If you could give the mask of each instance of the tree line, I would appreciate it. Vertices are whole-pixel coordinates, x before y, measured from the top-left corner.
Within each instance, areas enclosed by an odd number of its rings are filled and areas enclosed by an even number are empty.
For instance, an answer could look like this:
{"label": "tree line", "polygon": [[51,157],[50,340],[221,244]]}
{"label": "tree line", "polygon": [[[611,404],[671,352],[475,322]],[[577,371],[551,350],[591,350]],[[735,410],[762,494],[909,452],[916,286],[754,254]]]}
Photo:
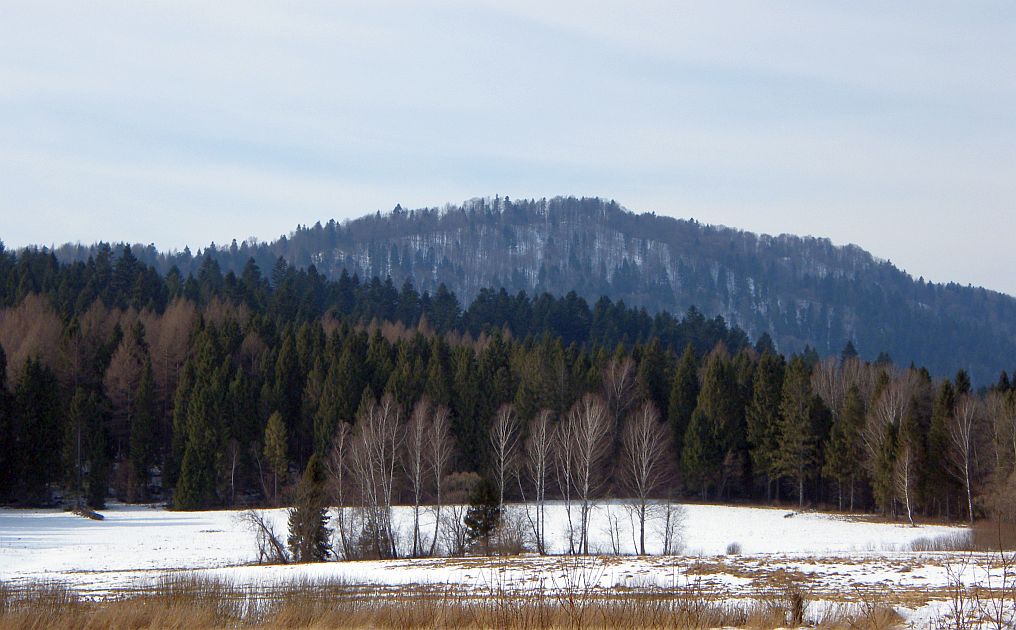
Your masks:
{"label": "tree line", "polygon": [[[966,373],[937,381],[924,369],[894,367],[886,355],[871,363],[860,360],[849,343],[840,357],[820,359],[814,351],[782,357],[765,335],[752,346],[744,333],[692,310],[683,317],[653,316],[603,299],[591,308],[575,295],[558,298],[488,291],[463,310],[449,291],[433,296],[376,279],[330,281],[280,262],[266,279],[252,262],[241,276],[217,274],[213,260],[197,276],[161,275],[125,254],[66,265],[42,251],[0,255],[4,310],[0,314],[0,492],[4,501],[46,502],[56,489],[99,507],[109,495],[132,502],[170,497],[178,509],[286,502],[312,459],[329,468],[342,499],[362,505],[377,556],[391,550],[390,507],[394,503],[450,505],[465,472],[487,477],[497,487],[498,501],[562,499],[575,523],[571,546],[582,551],[591,504],[604,496],[640,497],[643,516],[655,498],[697,497],[707,500],[791,500],[911,518],[932,515],[969,518],[1004,504],[1016,461],[1016,391],[1005,372],[995,386],[975,392]],[[416,534],[412,553],[419,553],[426,537]]]}

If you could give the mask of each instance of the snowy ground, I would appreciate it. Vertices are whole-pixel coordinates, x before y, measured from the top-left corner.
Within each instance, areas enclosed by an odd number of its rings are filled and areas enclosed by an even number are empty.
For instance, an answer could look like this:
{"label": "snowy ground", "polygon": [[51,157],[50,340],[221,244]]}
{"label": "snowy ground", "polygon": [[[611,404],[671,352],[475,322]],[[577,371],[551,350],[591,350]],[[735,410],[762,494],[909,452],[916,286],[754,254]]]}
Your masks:
{"label": "snowy ground", "polygon": [[[963,566],[966,583],[984,581],[984,558],[958,553],[919,553],[906,550],[915,538],[933,538],[963,533],[961,528],[878,523],[831,514],[799,513],[787,518],[788,510],[724,506],[686,505],[684,511],[681,555],[668,557],[602,556],[589,559],[526,556],[500,561],[475,558],[342,562],[295,566],[252,566],[255,555],[254,538],[232,511],[176,512],[140,506],[114,506],[104,511],[105,521],[93,521],[55,510],[0,510],[0,582],[61,581],[90,594],[142,588],[163,576],[185,572],[228,580],[237,584],[262,585],[295,580],[337,580],[353,584],[390,585],[447,585],[481,591],[495,584],[516,588],[574,589],[577,580],[605,588],[694,588],[711,597],[745,598],[774,591],[790,583],[800,584],[815,598],[826,601],[850,601],[873,596],[926,616],[944,598],[951,574]],[[594,514],[590,548],[605,552],[612,549],[608,515],[617,516],[625,553],[633,548],[628,516],[619,505],[600,506]],[[567,521],[561,505],[548,507],[547,536],[556,542],[551,551],[563,551]],[[412,510],[397,508],[395,519],[407,541]],[[659,531],[653,526],[648,540],[651,551],[660,547]],[[741,543],[742,555],[727,556],[724,551],[731,542]],[[284,532],[285,510],[268,513]],[[433,519],[426,517],[423,526],[428,529]]]}

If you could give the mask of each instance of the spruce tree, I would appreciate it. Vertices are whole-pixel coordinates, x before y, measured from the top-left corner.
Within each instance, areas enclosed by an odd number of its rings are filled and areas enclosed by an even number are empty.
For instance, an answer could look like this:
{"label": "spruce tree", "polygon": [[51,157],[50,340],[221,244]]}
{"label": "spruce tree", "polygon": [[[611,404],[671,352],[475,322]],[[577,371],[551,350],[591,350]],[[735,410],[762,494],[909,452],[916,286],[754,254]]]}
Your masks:
{"label": "spruce tree", "polygon": [[273,473],[273,502],[278,503],[279,481],[280,474],[284,480],[288,469],[288,451],[286,429],[281,413],[275,411],[269,418],[265,428],[264,439],[264,454],[268,464]]}
{"label": "spruce tree", "polygon": [[638,365],[637,377],[642,397],[651,400],[659,411],[662,417],[668,417],[669,395],[672,388],[672,382],[667,356],[664,352],[658,337],[654,337],[645,347]]}
{"label": "spruce tree", "polygon": [[64,428],[63,449],[64,484],[75,501],[97,509],[104,507],[108,486],[108,440],[99,395],[79,385],[75,391],[68,407]]}
{"label": "spruce tree", "polygon": [[950,474],[946,467],[949,450],[949,426],[953,417],[956,401],[956,392],[950,380],[944,380],[938,389],[933,403],[931,421],[928,435],[927,458],[927,466],[924,476],[926,485],[925,490],[929,498],[934,502],[940,514],[944,512],[947,517],[950,515],[951,499],[958,489],[954,476]]}
{"label": "spruce tree", "polygon": [[667,417],[673,431],[675,442],[675,452],[680,459],[683,449],[683,440],[696,405],[699,392],[698,363],[694,350],[689,343],[685,348],[675,371],[670,390]]}
{"label": "spruce tree", "polygon": [[785,368],[783,358],[766,352],[761,357],[756,372],[751,399],[746,412],[747,419],[746,426],[747,437],[754,474],[765,478],[767,499],[771,499],[772,484],[779,478],[778,460],[780,425],[780,409]]}
{"label": "spruce tree", "polygon": [[430,400],[437,406],[447,406],[451,404],[452,396],[448,367],[447,346],[441,337],[437,336],[431,342],[431,350],[428,362],[425,392]]}
{"label": "spruce tree", "polygon": [[26,362],[14,391],[13,442],[8,447],[14,458],[14,477],[16,494],[21,500],[31,503],[49,500],[47,489],[50,483],[60,480],[61,445],[59,384],[53,371],[37,360],[29,358]]}
{"label": "spruce tree", "polygon": [[143,368],[135,397],[135,413],[130,426],[129,456],[130,462],[127,493],[127,500],[131,502],[148,500],[148,471],[154,460],[155,444],[155,423],[156,417],[154,379],[151,360],[147,359]]}
{"label": "spruce tree", "polygon": [[708,491],[717,478],[717,471],[722,459],[722,449],[712,423],[703,408],[696,408],[686,428],[681,455],[681,465],[684,485],[688,488],[698,487],[703,499],[708,499]]}
{"label": "spruce tree", "polygon": [[960,369],[955,376],[955,387],[957,398],[965,394],[969,394],[972,390],[972,383],[969,375],[967,371],[963,369]]}
{"label": "spruce tree", "polygon": [[485,476],[477,484],[472,491],[469,498],[469,506],[463,522],[466,528],[467,539],[474,546],[477,542],[481,543],[483,555],[489,555],[491,551],[491,539],[500,524],[502,514],[496,484]]}
{"label": "spruce tree", "polygon": [[[14,444],[14,437],[12,431],[10,400],[6,382],[7,372],[7,357],[1,344],[0,347],[0,444],[9,445]],[[13,484],[13,475],[12,466],[13,454],[9,448],[0,448],[0,503],[10,499],[9,494]],[[4,254],[0,248],[0,255]]]}
{"label": "spruce tree", "polygon": [[849,361],[858,357],[858,353],[854,344],[853,340],[848,340],[840,355],[842,365]]}
{"label": "spruce tree", "polygon": [[321,562],[327,559],[331,552],[330,536],[331,532],[328,527],[326,479],[323,466],[316,453],[311,455],[298,487],[295,506],[289,510],[289,533],[287,542],[293,558],[296,562]]}
{"label": "spruce tree", "polygon": [[810,383],[811,371],[803,356],[794,356],[788,365],[783,384],[780,408],[781,416],[779,436],[778,468],[783,475],[794,478],[797,482],[799,505],[803,507],[804,497],[804,482],[815,472],[813,467],[817,459],[817,441],[813,424],[813,396]]}
{"label": "spruce tree", "polygon": [[331,365],[326,376],[319,402],[313,421],[314,425],[314,452],[321,457],[325,456],[330,448],[332,439],[340,422],[351,417],[339,415],[348,407],[343,396],[343,389],[342,384],[346,377],[341,372],[341,361],[334,361]]}
{"label": "spruce tree", "polygon": [[840,507],[844,508],[844,487],[848,490],[849,510],[854,511],[856,483],[863,473],[862,463],[864,454],[862,435],[865,419],[865,407],[863,398],[857,386],[853,384],[847,392],[844,398],[839,416],[832,427],[829,440],[825,450],[825,462],[823,468],[824,473],[835,480],[838,486]]}
{"label": "spruce tree", "polygon": [[708,357],[695,411],[702,411],[711,440],[716,449],[709,448],[703,453],[708,456],[702,462],[704,466],[704,478],[718,483],[720,493],[725,492],[727,483],[734,474],[739,475],[743,467],[744,412],[733,364],[724,350],[718,349]]}

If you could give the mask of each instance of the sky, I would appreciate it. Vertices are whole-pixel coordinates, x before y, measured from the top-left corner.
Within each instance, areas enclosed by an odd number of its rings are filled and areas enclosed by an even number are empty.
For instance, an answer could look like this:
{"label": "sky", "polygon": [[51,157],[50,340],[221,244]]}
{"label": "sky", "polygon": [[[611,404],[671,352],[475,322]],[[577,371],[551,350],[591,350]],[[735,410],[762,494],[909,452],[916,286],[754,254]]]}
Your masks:
{"label": "sky", "polygon": [[761,232],[824,236],[839,244],[854,243],[924,279],[977,285],[1016,294],[1016,2],[748,2],[611,1],[285,2],[61,2],[5,0],[0,23],[0,237],[7,247],[102,240],[154,243],[161,249],[195,248],[253,237],[270,241],[302,224],[352,218],[380,209],[440,206],[479,196],[602,196],[629,208]]}

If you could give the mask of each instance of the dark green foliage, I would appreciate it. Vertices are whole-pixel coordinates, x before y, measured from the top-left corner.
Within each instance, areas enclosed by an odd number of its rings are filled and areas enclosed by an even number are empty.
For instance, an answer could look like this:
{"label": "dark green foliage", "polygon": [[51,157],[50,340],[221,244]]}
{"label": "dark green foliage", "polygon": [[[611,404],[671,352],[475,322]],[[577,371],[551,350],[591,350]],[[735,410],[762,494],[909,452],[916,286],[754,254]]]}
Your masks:
{"label": "dark green foliage", "polygon": [[291,555],[296,562],[320,562],[326,560],[331,552],[330,536],[331,532],[328,527],[326,479],[323,465],[316,454],[312,453],[297,489],[295,506],[289,510],[289,534],[287,540]]}
{"label": "dark green foliage", "polygon": [[156,417],[154,379],[151,361],[145,363],[135,397],[135,412],[130,426],[129,455],[130,465],[128,483],[128,501],[144,501],[148,499],[148,487],[149,469],[154,462],[155,450],[155,427]]}
{"label": "dark green foliage", "polygon": [[818,452],[818,437],[814,421],[815,415],[814,399],[810,385],[811,371],[803,357],[795,355],[788,365],[784,379],[780,406],[779,447],[776,457],[776,467],[782,475],[793,478],[796,482],[799,505],[804,505],[804,482],[814,473]]}
{"label": "dark green foliage", "polygon": [[856,359],[859,356],[855,346],[852,340],[848,340],[840,355],[842,363],[844,363],[852,359]]}
{"label": "dark green foliage", "polygon": [[681,455],[682,469],[685,486],[690,489],[698,489],[703,499],[707,499],[710,487],[715,483],[722,460],[723,453],[719,438],[709,417],[703,409],[696,408],[685,430]]}
{"label": "dark green foliage", "polygon": [[950,381],[944,379],[935,395],[927,441],[927,467],[925,473],[926,493],[940,514],[949,515],[952,496],[959,491],[955,477],[949,473],[946,463],[949,451],[949,425],[953,417],[956,401],[956,391]]}
{"label": "dark green foliage", "polygon": [[19,500],[31,503],[49,500],[48,491],[52,483],[60,481],[60,461],[62,432],[60,423],[62,414],[59,398],[59,384],[53,371],[33,358],[25,363],[15,386],[11,433],[13,439],[6,447],[12,455],[14,487],[14,496]]}
{"label": "dark green foliage", "polygon": [[663,417],[668,417],[668,411],[672,377],[667,355],[665,354],[658,338],[653,338],[644,348],[638,366],[638,381],[642,397],[652,401]]}
{"label": "dark green foliage", "polygon": [[[803,373],[788,387],[776,345],[798,350],[809,338],[788,333],[824,322],[823,342],[800,355],[805,368],[838,349],[827,341],[849,337],[867,354],[892,345],[859,329],[837,337],[838,324],[857,315],[823,306],[839,281],[809,293],[809,306],[784,323],[738,317],[745,325],[767,331],[751,349],[743,332],[692,307],[679,317],[637,309],[605,297],[588,304],[584,297],[612,289],[669,301],[675,293],[670,276],[645,277],[653,249],[619,264],[608,283],[581,287],[560,297],[522,292],[529,279],[524,271],[502,274],[505,289],[480,289],[465,309],[447,286],[462,286],[454,261],[435,260],[407,246],[379,248],[368,258],[392,262],[393,280],[344,273],[333,283],[318,272],[305,252],[262,260],[248,244],[227,255],[215,248],[161,278],[148,263],[160,259],[152,248],[99,247],[90,261],[63,265],[47,251],[0,252],[0,306],[50,308],[60,336],[38,340],[40,358],[26,379],[23,348],[8,383],[0,389],[0,500],[46,501],[61,482],[72,496],[88,495],[96,505],[105,499],[112,469],[114,491],[135,500],[173,498],[177,507],[192,509],[244,501],[270,503],[289,486],[289,470],[305,466],[311,455],[326,456],[338,422],[351,419],[365,392],[390,393],[408,410],[423,394],[448,407],[456,448],[449,471],[475,471],[489,468],[488,422],[500,404],[513,403],[524,422],[544,408],[553,412],[555,424],[579,397],[601,388],[610,360],[634,366],[636,386],[612,402],[614,414],[647,398],[661,408],[675,431],[672,463],[682,463],[686,489],[725,499],[749,499],[778,478],[795,480],[799,498],[824,502],[835,496],[860,508],[893,507],[891,475],[900,443],[919,448],[918,513],[949,512],[959,488],[942,469],[952,397],[932,396],[929,372],[915,368],[907,375],[917,383],[910,415],[891,440],[879,443],[880,455],[858,454],[866,407],[898,376],[888,364],[879,372],[858,358],[851,343],[840,354],[840,369],[861,387],[853,394],[832,387],[816,372],[816,390],[840,407],[834,415],[812,394]],[[679,276],[714,314],[717,294],[725,306],[744,303],[740,276],[724,263],[706,275],[684,262]],[[535,282],[552,289],[564,281],[568,270],[547,263]],[[145,498],[147,470],[161,468],[165,493]],[[894,339],[909,333],[914,321],[906,316],[888,328]],[[1012,392],[1012,382],[992,370],[994,392]],[[503,210],[469,218],[480,227]],[[961,390],[975,389],[965,373],[955,378]],[[758,276],[758,297],[774,291]],[[119,308],[151,307],[138,317]],[[405,282],[411,269],[420,284]],[[937,329],[914,327],[927,337]],[[571,240],[553,246],[574,249]],[[32,291],[43,298],[22,301]],[[335,225],[336,244],[344,227]]]}
{"label": "dark green foliage", "polygon": [[14,455],[11,449],[14,438],[13,434],[11,401],[6,382],[7,370],[7,362],[6,353],[0,344],[0,502],[10,500],[10,494],[14,481],[13,459]]}
{"label": "dark green foliage", "polygon": [[864,401],[857,386],[852,386],[846,393],[837,421],[832,426],[828,443],[825,450],[825,463],[822,471],[837,482],[840,508],[845,507],[845,501],[849,501],[848,508],[854,510],[856,488],[858,477],[863,471],[859,464],[863,461],[864,447],[861,435],[864,428],[865,418],[865,408]]}
{"label": "dark green foliage", "polygon": [[778,481],[780,474],[778,463],[781,412],[780,407],[783,393],[784,363],[783,357],[766,352],[761,357],[755,377],[751,399],[746,410],[746,436],[749,447],[753,471],[758,478],[764,478],[766,482],[767,498],[771,497],[772,482]]}
{"label": "dark green foliage", "polygon": [[69,496],[75,503],[82,501],[92,508],[99,509],[104,507],[109,485],[109,469],[110,465],[109,442],[107,427],[108,415],[107,406],[98,394],[83,387],[77,387],[68,407],[63,440],[64,484]]}
{"label": "dark green foliage", "polygon": [[218,503],[216,465],[221,454],[223,445],[219,422],[226,414],[225,396],[228,386],[228,364],[216,364],[217,345],[211,331],[206,329],[204,340],[200,344],[196,359],[195,383],[187,406],[186,427],[186,438],[178,483],[174,497],[174,508],[185,510],[204,509]]}
{"label": "dark green foliage", "polygon": [[[685,432],[685,443],[682,450],[683,466],[685,473],[701,480],[703,496],[707,496],[709,489],[714,487],[721,494],[727,490],[727,483],[740,476],[747,454],[744,450],[744,410],[733,364],[726,352],[719,350],[711,353],[707,360],[695,411],[692,415],[692,420]],[[689,445],[686,440],[693,437],[694,443]],[[692,424],[696,424],[696,417],[698,426],[692,429]]]}
{"label": "dark green foliage", "polygon": [[464,521],[469,542],[473,545],[479,545],[483,554],[489,555],[491,548],[491,539],[500,524],[501,512],[496,484],[488,478],[484,477],[476,485],[469,496],[469,506]]}
{"label": "dark green foliage", "polygon": [[684,438],[689,423],[696,406],[699,392],[698,361],[692,346],[686,346],[675,370],[669,396],[667,417],[674,435],[675,443],[674,453],[680,458],[683,450]]}

